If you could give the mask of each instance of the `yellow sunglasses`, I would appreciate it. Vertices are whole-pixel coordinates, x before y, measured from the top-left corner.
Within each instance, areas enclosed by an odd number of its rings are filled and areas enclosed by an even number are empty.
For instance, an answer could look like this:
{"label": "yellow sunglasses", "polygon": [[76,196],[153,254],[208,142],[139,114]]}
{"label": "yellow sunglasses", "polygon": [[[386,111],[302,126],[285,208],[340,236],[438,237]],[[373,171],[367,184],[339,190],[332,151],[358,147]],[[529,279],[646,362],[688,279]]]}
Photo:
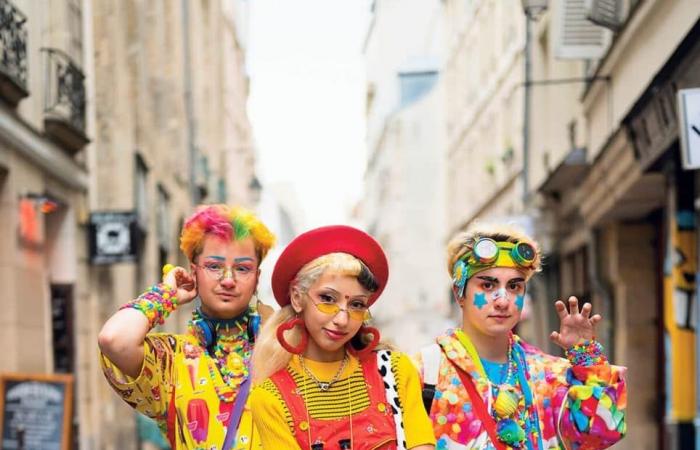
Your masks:
{"label": "yellow sunglasses", "polygon": [[347,313],[350,318],[357,321],[365,321],[371,319],[371,314],[368,306],[364,305],[360,306],[355,304],[351,304],[346,308],[341,308],[337,303],[316,302],[310,295],[306,294],[319,312],[329,315],[334,316],[342,311]]}

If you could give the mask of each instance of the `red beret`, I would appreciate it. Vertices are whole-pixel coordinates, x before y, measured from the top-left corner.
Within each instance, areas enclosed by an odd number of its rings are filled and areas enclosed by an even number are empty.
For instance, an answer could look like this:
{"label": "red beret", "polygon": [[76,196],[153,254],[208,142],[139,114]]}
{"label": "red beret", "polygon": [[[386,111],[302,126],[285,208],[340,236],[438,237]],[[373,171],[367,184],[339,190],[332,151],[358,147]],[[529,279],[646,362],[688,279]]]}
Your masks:
{"label": "red beret", "polygon": [[378,284],[378,289],[370,296],[369,305],[374,303],[385,287],[388,279],[388,264],[386,256],[380,244],[368,234],[358,229],[343,225],[335,225],[317,228],[301,234],[289,243],[276,262],[272,275],[271,281],[274,295],[279,305],[284,306],[290,303],[289,290],[290,285],[299,271],[304,265],[321,256],[332,253],[340,252],[350,254],[361,260],[373,274]]}

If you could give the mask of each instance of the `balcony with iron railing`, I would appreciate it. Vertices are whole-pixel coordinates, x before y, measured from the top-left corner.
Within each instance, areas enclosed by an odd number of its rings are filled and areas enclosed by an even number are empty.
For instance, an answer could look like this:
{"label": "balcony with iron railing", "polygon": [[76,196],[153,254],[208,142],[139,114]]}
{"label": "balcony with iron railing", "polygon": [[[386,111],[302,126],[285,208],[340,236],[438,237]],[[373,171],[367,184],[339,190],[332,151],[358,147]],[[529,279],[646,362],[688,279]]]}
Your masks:
{"label": "balcony with iron railing", "polygon": [[11,106],[16,106],[21,99],[29,95],[27,88],[27,17],[15,6],[8,0],[0,0],[0,97]]}
{"label": "balcony with iron railing", "polygon": [[45,132],[54,140],[71,152],[77,152],[89,142],[89,138],[85,134],[86,101],[85,86],[85,77],[82,71],[65,52],[52,48],[43,48],[46,69],[44,115],[44,124]]}

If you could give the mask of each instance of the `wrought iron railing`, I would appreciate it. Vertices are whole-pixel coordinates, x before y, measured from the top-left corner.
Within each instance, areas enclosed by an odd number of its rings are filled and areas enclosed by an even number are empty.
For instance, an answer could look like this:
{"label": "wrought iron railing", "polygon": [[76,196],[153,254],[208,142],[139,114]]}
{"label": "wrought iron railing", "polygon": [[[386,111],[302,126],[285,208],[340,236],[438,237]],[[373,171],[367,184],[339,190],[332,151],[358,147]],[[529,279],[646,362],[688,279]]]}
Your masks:
{"label": "wrought iron railing", "polygon": [[85,91],[85,77],[83,73],[67,54],[60,50],[51,48],[42,49],[46,56],[45,106],[44,110],[47,116],[64,120],[82,133],[85,129],[86,98]]}
{"label": "wrought iron railing", "polygon": [[27,31],[26,27],[27,17],[8,0],[0,0],[0,70],[5,76],[9,78],[26,91],[27,87]]}

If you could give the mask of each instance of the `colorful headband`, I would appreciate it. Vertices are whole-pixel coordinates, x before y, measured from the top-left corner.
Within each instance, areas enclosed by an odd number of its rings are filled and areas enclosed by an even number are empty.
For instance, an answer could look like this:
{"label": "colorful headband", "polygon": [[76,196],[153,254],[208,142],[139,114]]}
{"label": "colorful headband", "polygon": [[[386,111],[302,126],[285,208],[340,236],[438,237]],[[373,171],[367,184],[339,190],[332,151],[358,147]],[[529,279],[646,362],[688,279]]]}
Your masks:
{"label": "colorful headband", "polygon": [[537,256],[536,250],[531,244],[524,242],[498,242],[489,238],[477,238],[471,250],[465,253],[453,266],[453,284],[457,289],[458,297],[462,297],[467,282],[474,274],[493,267],[506,267],[532,269]]}

